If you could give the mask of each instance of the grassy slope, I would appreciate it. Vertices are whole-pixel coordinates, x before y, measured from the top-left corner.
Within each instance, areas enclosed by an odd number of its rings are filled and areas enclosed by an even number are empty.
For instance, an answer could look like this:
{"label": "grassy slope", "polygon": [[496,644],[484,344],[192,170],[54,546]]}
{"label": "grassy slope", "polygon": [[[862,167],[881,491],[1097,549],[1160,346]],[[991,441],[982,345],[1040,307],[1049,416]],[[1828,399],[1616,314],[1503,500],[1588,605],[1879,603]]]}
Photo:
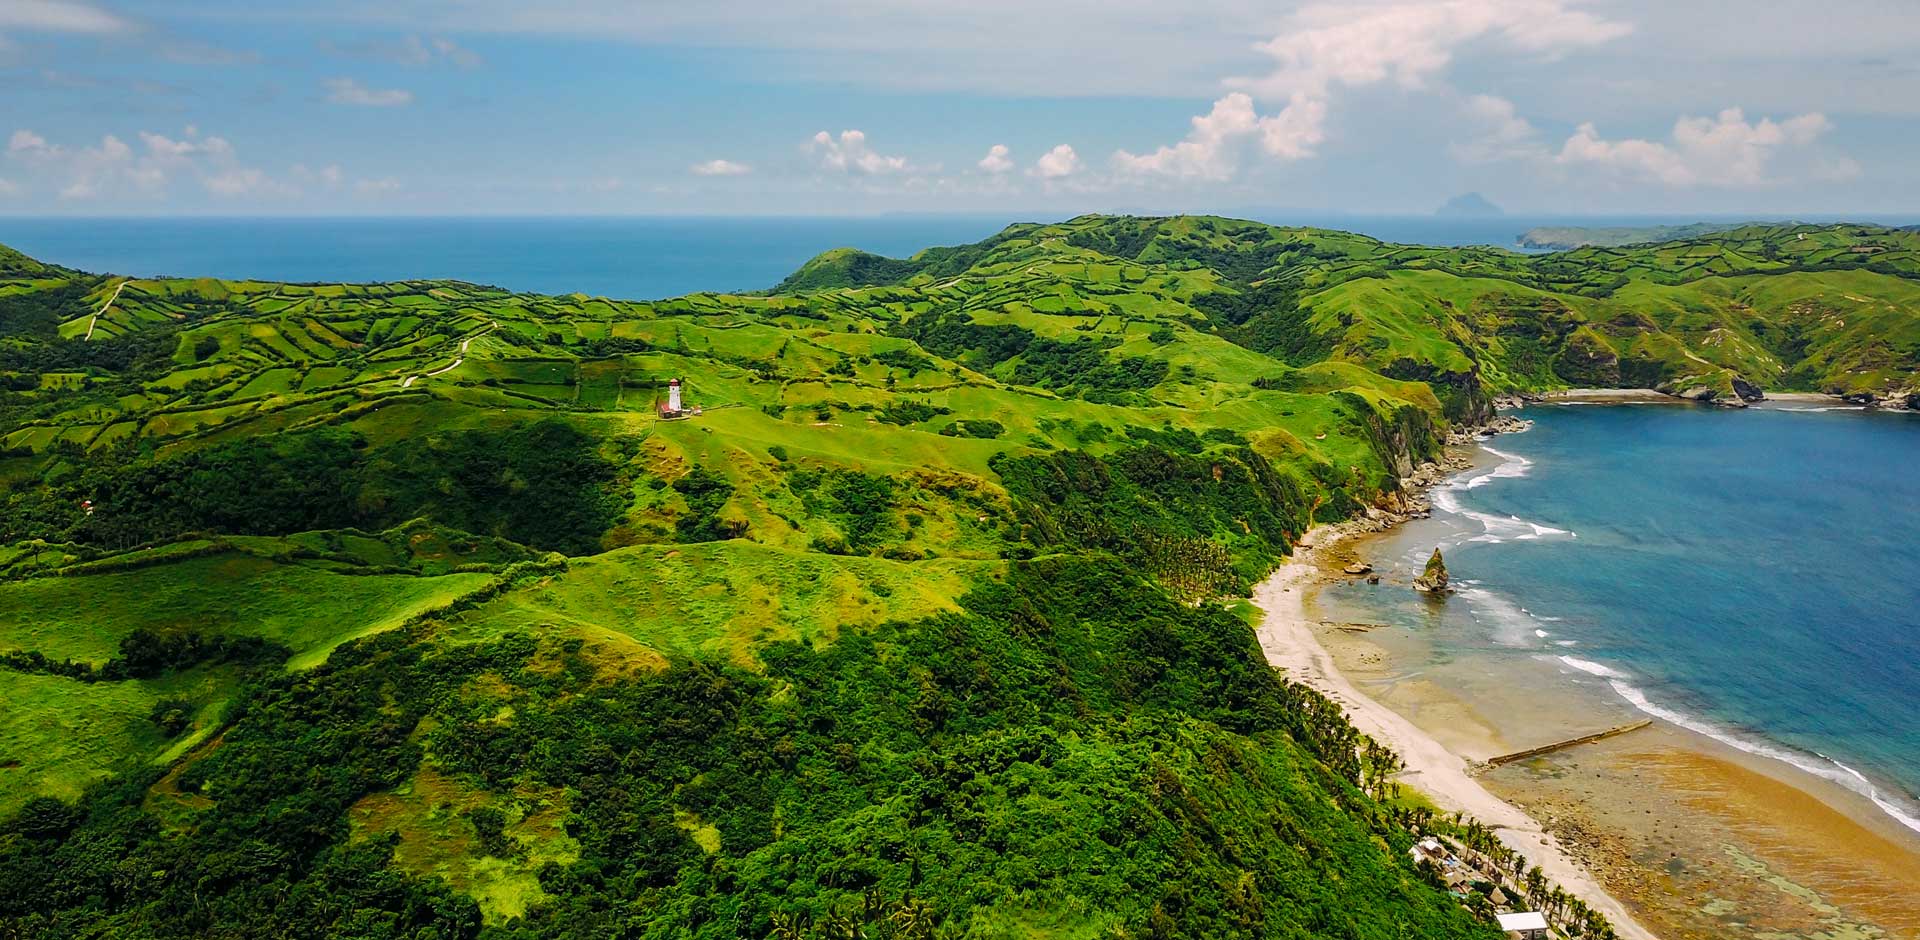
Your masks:
{"label": "grassy slope", "polygon": [[1547,226],[1530,229],[1521,236],[1520,242],[1524,247],[1564,250],[1590,246],[1615,247],[1655,243],[1712,234],[1740,227],[1737,223],[1695,223],[1686,225],[1627,226],[1613,227]]}
{"label": "grassy slope", "polygon": [[[267,636],[292,648],[295,668],[318,666],[336,646],[454,603],[417,641],[438,650],[511,648],[519,635],[572,644],[602,690],[699,663],[757,676],[790,640],[823,654],[888,622],[941,623],[965,592],[1007,577],[1010,556],[1109,544],[1100,523],[1140,514],[1085,492],[1095,517],[1051,516],[1071,537],[1036,535],[995,467],[1079,450],[1134,478],[1117,490],[1199,506],[1259,454],[1275,468],[1268,497],[1300,524],[1336,518],[1393,488],[1432,422],[1482,406],[1489,390],[1698,380],[1875,392],[1911,384],[1917,356],[1913,234],[1854,227],[1744,229],[1683,243],[1530,258],[1492,250],[1399,247],[1348,234],[1202,218],[1118,219],[1087,217],[897,261],[841,251],[820,256],[768,296],[701,295],[649,304],[515,294],[451,281],[341,286],[195,280],[130,280],[87,344],[79,312],[50,337],[11,339],[0,406],[0,481],[17,497],[70,480],[102,454],[152,462],[324,427],[352,432],[375,457],[437,434],[505,433],[555,419],[583,432],[618,474],[616,518],[596,555],[557,568],[503,575],[501,566],[536,554],[426,527],[394,536],[227,537],[232,549],[195,557],[190,542],[122,554],[91,544],[77,505],[40,507],[47,542],[0,549],[0,649],[103,661],[133,629]],[[200,767],[236,675],[202,668],[159,680],[99,683],[0,671],[24,706],[0,729],[2,813],[36,793],[72,798],[85,782],[152,757]],[[573,864],[580,851],[552,827],[571,810],[532,776],[504,786],[453,773],[431,756],[397,783],[354,804],[355,839],[397,835],[394,863],[477,898],[494,923],[557,901],[533,877],[540,863]],[[1074,770],[1103,786],[1156,765],[1141,755],[1162,746],[1208,811],[1249,825],[1263,810],[1240,804],[1314,759],[1283,739],[1251,745],[1206,725],[1164,739],[1090,742],[1081,758],[1130,771]],[[1043,894],[975,909],[983,933],[1092,935],[1145,912]],[[1283,547],[1254,545],[1244,520],[1178,534],[1174,554],[1230,545],[1243,568]],[[500,806],[524,851],[505,861],[482,853],[461,808]],[[0,286],[16,293],[53,289],[76,275],[1,255]],[[145,718],[168,695],[196,703],[195,731],[169,744]],[[663,423],[654,412],[667,376],[685,377],[699,419]],[[728,833],[676,802],[673,824],[705,851]],[[722,482],[710,505],[675,486],[697,468]],[[161,785],[173,816],[191,820],[204,799]],[[1231,782],[1203,768],[1225,758],[1253,769]],[[1279,801],[1302,807],[1324,798],[1313,781]],[[1211,482],[1174,477],[1183,459],[1212,469]],[[689,525],[742,538],[682,544]],[[840,819],[794,845],[832,846]],[[1339,827],[1297,809],[1283,824]],[[984,436],[941,434],[965,418]],[[89,281],[89,303],[103,302],[112,285]],[[917,331],[936,318],[956,325],[935,335]]]}

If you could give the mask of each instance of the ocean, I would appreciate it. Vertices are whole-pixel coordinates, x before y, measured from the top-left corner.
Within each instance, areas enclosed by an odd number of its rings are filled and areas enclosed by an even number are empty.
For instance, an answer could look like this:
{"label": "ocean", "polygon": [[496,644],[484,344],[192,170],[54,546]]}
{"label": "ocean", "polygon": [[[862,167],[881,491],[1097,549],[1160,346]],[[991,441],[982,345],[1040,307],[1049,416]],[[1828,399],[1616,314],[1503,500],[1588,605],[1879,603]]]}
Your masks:
{"label": "ocean", "polygon": [[[846,217],[232,218],[0,218],[0,242],[42,260],[99,273],[314,282],[365,282],[425,278],[452,278],[536,293],[580,293],[629,300],[657,299],[701,291],[743,291],[770,288],[820,251],[847,246],[897,258],[930,246],[978,242],[1015,221],[1057,221],[1055,216],[972,215]],[[1403,244],[1514,246],[1522,233],[1536,225],[1640,225],[1699,221],[1692,218],[1570,218],[1347,215],[1257,210],[1242,214],[1269,223],[1337,228]]]}
{"label": "ocean", "polygon": [[294,282],[366,282],[445,277],[540,294],[580,293],[629,300],[659,299],[703,291],[744,291],[768,289],[821,251],[844,246],[901,258],[928,246],[971,243],[1002,230],[1013,219],[977,216],[845,218],[278,218],[0,219],[0,242],[38,259],[88,271],[149,276],[245,278]]}
{"label": "ocean", "polygon": [[1914,468],[1920,465],[1920,416],[1786,406],[1733,411],[1690,406],[1559,406],[1528,408],[1533,429],[1487,442],[1489,464],[1433,490],[1434,519],[1410,523],[1385,541],[1385,562],[1413,572],[1438,545],[1460,592],[1438,606],[1396,586],[1329,592],[1338,617],[1419,631],[1443,670],[1493,672],[1516,657],[1554,663],[1568,682],[1597,685],[1631,707],[1759,755],[1782,760],[1868,796],[1899,822],[1920,832],[1920,555],[1920,503],[1912,494]]}

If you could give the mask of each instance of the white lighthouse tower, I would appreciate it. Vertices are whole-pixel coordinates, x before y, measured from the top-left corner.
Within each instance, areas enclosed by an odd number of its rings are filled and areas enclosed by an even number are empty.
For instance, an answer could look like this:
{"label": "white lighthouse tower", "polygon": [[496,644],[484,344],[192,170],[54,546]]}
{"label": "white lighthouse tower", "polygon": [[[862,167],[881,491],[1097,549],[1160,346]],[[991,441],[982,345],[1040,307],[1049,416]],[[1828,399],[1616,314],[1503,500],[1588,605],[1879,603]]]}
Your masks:
{"label": "white lighthouse tower", "polygon": [[682,410],[681,387],[681,380],[677,378],[669,380],[669,398],[667,408],[669,413],[678,413]]}

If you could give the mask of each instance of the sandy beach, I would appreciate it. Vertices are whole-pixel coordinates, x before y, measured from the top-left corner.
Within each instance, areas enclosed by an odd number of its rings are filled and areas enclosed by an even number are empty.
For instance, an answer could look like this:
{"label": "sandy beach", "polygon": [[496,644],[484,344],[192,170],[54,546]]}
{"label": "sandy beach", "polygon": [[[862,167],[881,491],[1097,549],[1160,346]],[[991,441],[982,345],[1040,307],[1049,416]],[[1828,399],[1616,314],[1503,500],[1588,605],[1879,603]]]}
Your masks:
{"label": "sandy beach", "polygon": [[1308,617],[1304,598],[1320,578],[1314,553],[1325,549],[1321,541],[1334,541],[1335,533],[1325,526],[1309,534],[1292,559],[1256,588],[1253,599],[1265,614],[1257,635],[1269,663],[1341,704],[1357,729],[1399,752],[1407,767],[1400,779],[1429,797],[1443,810],[1464,812],[1493,828],[1504,842],[1540,867],[1548,877],[1607,917],[1622,937],[1649,940],[1654,936],[1535,820],[1516,807],[1496,797],[1468,773],[1466,761],[1403,716],[1361,693],[1346,679],[1315,635],[1315,621]]}
{"label": "sandy beach", "polygon": [[1863,940],[1920,936],[1920,842],[1859,794],[1775,760],[1746,753],[1693,731],[1659,721],[1641,731],[1472,775],[1472,761],[1645,717],[1599,682],[1558,669],[1545,656],[1447,666],[1422,631],[1344,622],[1353,592],[1408,590],[1405,570],[1382,571],[1385,583],[1374,587],[1341,571],[1354,560],[1378,565],[1405,552],[1394,517],[1315,529],[1290,561],[1256,589],[1254,599],[1265,615],[1258,636],[1270,663],[1340,703],[1356,727],[1400,752],[1409,768],[1400,779],[1444,809],[1475,815],[1566,889],[1609,917],[1623,937]]}
{"label": "sandy beach", "polygon": [[1542,403],[1643,404],[1662,404],[1693,405],[1699,403],[1648,389],[1604,389],[1567,389],[1542,393],[1537,397]]}

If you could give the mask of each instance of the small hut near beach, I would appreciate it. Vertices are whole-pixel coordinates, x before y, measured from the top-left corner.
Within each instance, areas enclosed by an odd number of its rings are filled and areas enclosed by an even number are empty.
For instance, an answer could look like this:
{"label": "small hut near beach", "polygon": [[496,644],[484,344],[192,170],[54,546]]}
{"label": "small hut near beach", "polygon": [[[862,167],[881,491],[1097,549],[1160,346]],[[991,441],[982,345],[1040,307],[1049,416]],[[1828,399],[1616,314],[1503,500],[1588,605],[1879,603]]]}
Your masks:
{"label": "small hut near beach", "polygon": [[1496,915],[1501,930],[1512,940],[1548,940],[1549,928],[1544,914],[1536,911],[1526,912],[1504,913]]}

